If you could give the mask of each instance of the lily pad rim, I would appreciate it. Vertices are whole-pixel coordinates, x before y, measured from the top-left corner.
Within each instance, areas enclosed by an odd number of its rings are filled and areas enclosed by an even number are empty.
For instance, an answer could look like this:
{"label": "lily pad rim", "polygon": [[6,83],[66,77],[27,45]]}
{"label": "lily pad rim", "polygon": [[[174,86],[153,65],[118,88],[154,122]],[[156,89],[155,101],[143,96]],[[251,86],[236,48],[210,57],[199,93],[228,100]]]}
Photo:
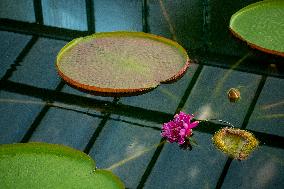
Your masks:
{"label": "lily pad rim", "polygon": [[[27,143],[22,143],[4,144],[0,144],[0,155],[5,152],[6,153],[13,153],[17,154],[18,152],[21,153],[39,153],[37,152],[59,155],[57,154],[63,155],[69,157],[78,158],[82,158],[88,161],[93,161],[91,157],[88,155],[76,149],[60,144],[55,144],[40,142],[29,142]],[[94,161],[94,166],[96,165]]]}
{"label": "lily pad rim", "polygon": [[252,9],[257,7],[262,4],[271,4],[277,2],[283,3],[283,1],[281,0],[268,0],[264,1],[261,1],[253,3],[245,7],[244,7],[236,12],[232,15],[230,20],[229,27],[230,32],[236,37],[245,42],[252,48],[271,54],[276,55],[283,57],[284,57],[284,52],[276,51],[278,50],[273,50],[266,48],[260,46],[246,40],[245,37],[235,31],[234,30],[232,26],[234,21],[235,21],[235,17],[238,17],[240,13],[241,14]]}
{"label": "lily pad rim", "polygon": [[[181,45],[174,41],[158,35],[143,32],[129,31],[113,31],[111,32],[101,32],[86,36],[77,38],[74,39],[65,45],[59,52],[56,58],[56,63],[55,63],[58,73],[62,79],[66,81],[69,85],[76,88],[80,90],[101,94],[104,96],[128,96],[130,94],[141,93],[146,92],[152,90],[157,87],[162,83],[170,83],[180,78],[184,75],[190,64],[190,60],[188,55],[186,51]],[[105,88],[84,84],[74,80],[67,76],[60,70],[59,65],[60,60],[64,53],[74,46],[80,42],[85,41],[91,40],[96,38],[112,36],[117,36],[129,36],[145,38],[145,37],[153,40],[161,42],[174,47],[183,55],[186,61],[185,61],[184,65],[176,74],[169,78],[163,81],[159,81],[153,82],[153,85],[142,88]]]}

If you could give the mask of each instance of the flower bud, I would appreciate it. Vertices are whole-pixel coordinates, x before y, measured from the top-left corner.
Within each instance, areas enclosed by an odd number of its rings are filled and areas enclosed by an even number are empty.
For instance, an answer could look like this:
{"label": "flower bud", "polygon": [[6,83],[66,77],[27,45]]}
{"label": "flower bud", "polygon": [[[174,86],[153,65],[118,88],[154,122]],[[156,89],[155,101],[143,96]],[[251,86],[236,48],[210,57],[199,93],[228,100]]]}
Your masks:
{"label": "flower bud", "polygon": [[228,98],[230,101],[231,102],[237,102],[240,98],[240,91],[239,90],[235,88],[230,88],[232,89],[229,89],[228,93],[227,91]]}

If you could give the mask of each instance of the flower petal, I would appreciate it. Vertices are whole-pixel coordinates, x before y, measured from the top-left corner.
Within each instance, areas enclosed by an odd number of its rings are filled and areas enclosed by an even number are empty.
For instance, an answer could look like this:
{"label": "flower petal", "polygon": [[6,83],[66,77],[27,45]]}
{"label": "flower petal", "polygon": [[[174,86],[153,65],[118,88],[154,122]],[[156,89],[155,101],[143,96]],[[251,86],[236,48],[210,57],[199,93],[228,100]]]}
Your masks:
{"label": "flower petal", "polygon": [[191,129],[196,127],[197,125],[198,127],[199,121],[195,121],[192,123],[190,123],[189,128]]}
{"label": "flower petal", "polygon": [[179,138],[178,140],[178,144],[180,144],[180,145],[184,143],[185,141],[185,139],[183,138]]}

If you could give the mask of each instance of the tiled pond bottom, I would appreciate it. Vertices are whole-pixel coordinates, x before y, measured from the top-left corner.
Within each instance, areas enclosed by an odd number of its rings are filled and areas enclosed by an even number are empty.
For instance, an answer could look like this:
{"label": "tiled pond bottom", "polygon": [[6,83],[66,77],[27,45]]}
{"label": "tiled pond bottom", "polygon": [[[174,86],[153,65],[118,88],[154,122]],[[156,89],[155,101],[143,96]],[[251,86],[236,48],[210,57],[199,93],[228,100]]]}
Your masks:
{"label": "tiled pond bottom", "polygon": [[[118,99],[92,96],[77,91],[65,85],[58,77],[54,68],[54,62],[57,51],[64,45],[66,41],[30,36],[1,31],[0,38],[2,42],[0,48],[2,54],[0,64],[1,77],[0,106],[0,144],[21,142],[38,141],[63,144],[78,149],[87,153],[96,160],[98,168],[109,169],[119,176],[128,188],[217,188],[271,188],[282,189],[284,185],[283,128],[284,122],[283,115],[283,77],[277,77],[204,65],[201,61],[192,65],[184,77],[176,83],[160,86],[156,89],[144,95],[133,97],[124,97]],[[181,110],[195,115],[198,119],[215,118],[229,121],[238,128],[245,128],[254,134],[260,141],[260,146],[244,161],[231,160],[215,148],[211,139],[213,135],[223,125],[215,124],[210,124],[194,129],[194,138],[199,145],[193,145],[193,150],[180,150],[177,144],[161,143],[160,129],[163,123],[172,119],[173,115]],[[241,99],[236,103],[229,102],[226,91],[235,86],[240,89]]]}

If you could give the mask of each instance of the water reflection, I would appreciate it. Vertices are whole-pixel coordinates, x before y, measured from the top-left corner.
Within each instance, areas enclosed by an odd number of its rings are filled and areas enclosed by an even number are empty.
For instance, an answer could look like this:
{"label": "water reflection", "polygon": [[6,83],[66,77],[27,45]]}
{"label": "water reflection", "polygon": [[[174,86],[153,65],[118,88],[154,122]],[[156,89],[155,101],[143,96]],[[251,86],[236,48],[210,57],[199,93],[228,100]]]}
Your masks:
{"label": "water reflection", "polygon": [[[162,142],[160,142],[160,143],[147,148],[142,146],[136,146],[139,144],[132,144],[132,145],[130,148],[134,149],[130,151],[136,150],[135,151],[134,153],[126,154],[127,156],[126,158],[119,161],[113,164],[107,168],[105,169],[110,170],[112,170],[124,165],[125,164],[128,162],[133,160],[151,151],[164,144],[166,142],[164,141]],[[133,155],[130,155],[131,154]]]}
{"label": "water reflection", "polygon": [[250,52],[246,54],[240,59],[230,67],[231,68],[227,70],[223,77],[219,80],[213,93],[213,98],[214,98],[220,95],[222,87],[223,87],[225,82],[229,77],[234,70],[236,68],[246,59],[250,56],[251,56],[251,53]]}
{"label": "water reflection", "polygon": [[166,20],[167,23],[173,40],[177,41],[177,37],[176,32],[173,26],[173,22],[172,22],[168,13],[162,0],[159,0],[159,4],[161,8],[162,12],[163,15]]}

